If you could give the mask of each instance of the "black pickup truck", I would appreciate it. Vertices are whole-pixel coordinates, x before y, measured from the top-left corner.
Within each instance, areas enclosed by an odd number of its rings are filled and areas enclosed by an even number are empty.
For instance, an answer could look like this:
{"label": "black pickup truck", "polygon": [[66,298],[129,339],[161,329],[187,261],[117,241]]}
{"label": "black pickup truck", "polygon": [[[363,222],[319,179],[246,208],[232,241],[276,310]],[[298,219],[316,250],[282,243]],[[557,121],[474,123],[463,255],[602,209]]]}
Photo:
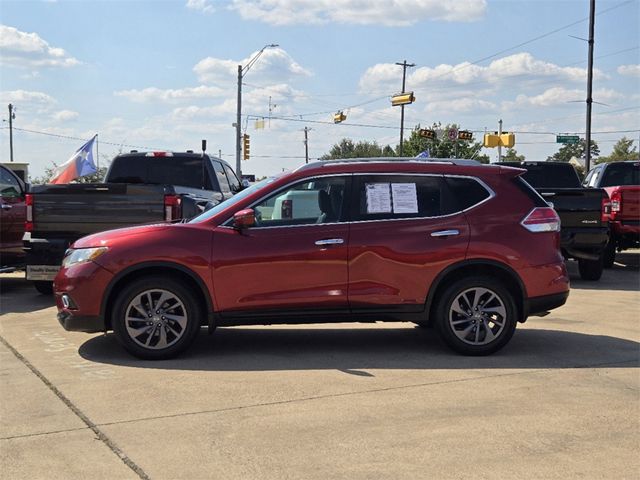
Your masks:
{"label": "black pickup truck", "polygon": [[609,225],[604,210],[608,204],[608,196],[603,189],[582,187],[576,171],[571,164],[560,162],[545,162],[527,161],[522,163],[512,162],[504,162],[500,164],[526,169],[523,178],[542,195],[544,199],[554,207],[561,219],[561,248],[565,258],[577,259],[581,278],[585,280],[597,280],[601,277],[603,269],[603,253],[609,239]]}
{"label": "black pickup truck", "polygon": [[36,289],[42,293],[51,293],[52,282],[61,264],[65,251],[72,242],[84,236],[98,232],[137,224],[167,222],[190,218],[230,197],[242,188],[237,176],[225,161],[204,154],[169,152],[133,152],[116,156],[112,162],[103,183],[84,183],[30,186],[26,196],[27,214],[23,243],[26,254],[26,278],[34,282]]}

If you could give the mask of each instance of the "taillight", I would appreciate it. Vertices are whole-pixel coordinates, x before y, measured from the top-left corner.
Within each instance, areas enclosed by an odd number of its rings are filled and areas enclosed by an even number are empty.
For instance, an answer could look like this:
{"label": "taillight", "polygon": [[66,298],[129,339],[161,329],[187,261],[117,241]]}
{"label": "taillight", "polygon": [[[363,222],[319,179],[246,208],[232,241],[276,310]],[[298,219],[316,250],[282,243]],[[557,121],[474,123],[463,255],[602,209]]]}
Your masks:
{"label": "taillight", "polygon": [[601,210],[601,220],[603,223],[607,223],[610,219],[611,211],[611,207],[612,207],[610,199],[606,197],[602,199]]}
{"label": "taillight", "polygon": [[32,232],[34,227],[33,218],[33,203],[34,199],[32,194],[25,194],[26,215],[25,224],[25,232]]}
{"label": "taillight", "polygon": [[291,219],[292,217],[292,211],[293,203],[291,199],[287,199],[282,201],[281,210],[281,218],[284,219]]}
{"label": "taillight", "polygon": [[549,207],[537,207],[530,211],[526,217],[521,221],[521,225],[528,230],[535,233],[544,232],[556,232],[560,231],[560,219],[554,209]]}
{"label": "taillight", "polygon": [[166,194],[164,197],[165,217],[165,221],[170,221],[175,220],[181,218],[181,198],[179,195],[171,194]]}
{"label": "taillight", "polygon": [[621,192],[618,190],[614,190],[611,194],[610,198],[611,212],[611,220],[615,219],[617,213],[619,213],[622,209],[622,203]]}

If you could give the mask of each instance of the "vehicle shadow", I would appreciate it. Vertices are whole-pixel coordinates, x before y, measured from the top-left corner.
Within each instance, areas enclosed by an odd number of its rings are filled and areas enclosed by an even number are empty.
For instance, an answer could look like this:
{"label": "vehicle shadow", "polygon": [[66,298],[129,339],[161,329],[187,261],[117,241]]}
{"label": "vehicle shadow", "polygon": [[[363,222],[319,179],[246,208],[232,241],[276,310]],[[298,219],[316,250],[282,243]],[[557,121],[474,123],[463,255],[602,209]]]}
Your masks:
{"label": "vehicle shadow", "polygon": [[640,366],[640,342],[613,337],[561,331],[522,328],[518,330],[508,346],[494,355],[485,357],[466,357],[455,354],[440,342],[435,331],[416,327],[382,328],[369,327],[352,329],[320,328],[218,328],[212,337],[203,330],[189,350],[180,358],[162,361],[142,361],[127,354],[118,344],[113,334],[95,337],[80,346],[79,353],[84,359],[94,362],[114,365],[173,370],[229,371],[321,370],[325,369],[340,370],[348,373],[377,369],[559,369],[601,366],[627,368]]}
{"label": "vehicle shadow", "polygon": [[614,265],[611,269],[605,269],[600,280],[596,281],[586,281],[581,279],[579,275],[577,262],[573,261],[567,262],[567,268],[569,273],[572,289],[597,290],[640,291],[640,253],[632,253],[625,252],[616,254],[616,259]]}
{"label": "vehicle shadow", "polygon": [[[43,295],[38,293],[30,282],[24,279],[24,273],[19,277],[17,273],[16,274],[0,275],[0,315],[11,313],[27,313],[51,307],[55,305],[55,301],[53,295]],[[28,301],[24,300],[28,297]]]}

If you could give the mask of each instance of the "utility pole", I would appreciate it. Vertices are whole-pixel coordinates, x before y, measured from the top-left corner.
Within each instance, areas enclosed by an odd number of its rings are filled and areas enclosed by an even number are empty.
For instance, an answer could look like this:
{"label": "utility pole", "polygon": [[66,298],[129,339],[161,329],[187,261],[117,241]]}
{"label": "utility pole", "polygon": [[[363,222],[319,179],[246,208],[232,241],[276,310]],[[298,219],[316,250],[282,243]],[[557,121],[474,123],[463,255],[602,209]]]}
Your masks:
{"label": "utility pole", "polygon": [[[497,149],[498,147],[498,162],[501,162],[502,156],[502,150],[501,143],[499,143]],[[503,122],[501,118],[499,121],[499,129],[498,133],[501,139],[502,132],[502,128]]]}
{"label": "utility pole", "polygon": [[13,144],[12,125],[12,121],[15,117],[14,108],[11,102],[8,106],[9,114],[9,122],[10,144],[10,161],[13,162]]}
{"label": "utility pole", "polygon": [[[403,140],[404,118],[404,109],[405,105],[403,103],[401,106],[401,122],[400,135],[399,156],[402,157],[403,155]],[[408,64],[405,59],[402,63],[396,62],[396,65],[403,66],[402,89],[403,95],[405,91],[406,73],[406,69],[409,67],[414,67],[416,64]]]}
{"label": "utility pole", "polygon": [[236,173],[238,178],[242,178],[241,165],[241,118],[242,96],[242,80],[248,71],[255,63],[262,54],[265,49],[278,47],[280,45],[274,44],[266,45],[251,58],[244,67],[242,65],[238,65],[237,83],[237,110],[235,128],[236,126]]}
{"label": "utility pole", "polygon": [[591,127],[592,105],[593,63],[594,35],[595,13],[595,0],[590,0],[589,32],[588,47],[588,68],[587,91],[587,97],[586,101],[587,105],[586,124],[586,136],[585,171],[588,172],[590,168],[591,152],[590,143],[591,145]]}
{"label": "utility pole", "polygon": [[311,130],[311,129],[305,126],[304,130],[305,140],[304,138],[305,152],[305,163],[307,164],[309,163],[308,146],[308,131]]}

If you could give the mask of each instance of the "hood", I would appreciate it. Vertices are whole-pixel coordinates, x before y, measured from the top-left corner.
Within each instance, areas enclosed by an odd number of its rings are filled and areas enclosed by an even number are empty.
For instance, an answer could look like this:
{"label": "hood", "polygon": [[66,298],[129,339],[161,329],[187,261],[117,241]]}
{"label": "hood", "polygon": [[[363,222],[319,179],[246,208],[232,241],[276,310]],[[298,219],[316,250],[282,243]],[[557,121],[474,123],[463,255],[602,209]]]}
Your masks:
{"label": "hood", "polygon": [[130,238],[137,235],[151,234],[172,228],[175,225],[169,224],[155,224],[153,225],[146,225],[116,229],[92,234],[79,239],[72,244],[70,248],[84,248],[104,246],[109,246],[121,239]]}

